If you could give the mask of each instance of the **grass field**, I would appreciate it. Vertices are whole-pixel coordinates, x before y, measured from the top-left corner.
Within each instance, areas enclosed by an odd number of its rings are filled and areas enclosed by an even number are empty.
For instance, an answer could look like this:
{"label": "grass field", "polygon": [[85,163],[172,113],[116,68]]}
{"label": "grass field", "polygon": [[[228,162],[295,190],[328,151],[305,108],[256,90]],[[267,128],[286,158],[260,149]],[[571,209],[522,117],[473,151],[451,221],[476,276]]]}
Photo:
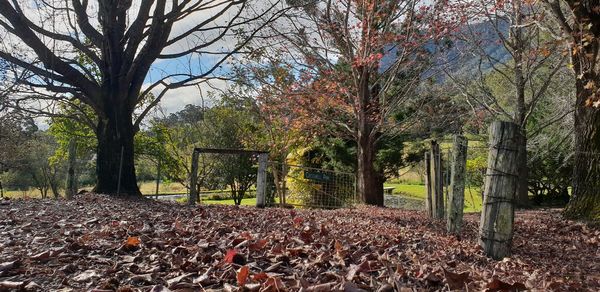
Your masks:
{"label": "grass field", "polygon": [[[412,198],[424,201],[426,197],[426,190],[424,185],[404,184],[398,184],[390,183],[385,185],[385,187],[394,187],[393,194],[410,198]],[[465,190],[465,205],[464,212],[477,212],[481,211],[482,201],[480,189],[477,187],[472,187]]]}
{"label": "grass field", "polygon": [[[234,205],[234,201],[231,199],[227,200],[203,200],[202,203],[205,204],[211,204],[230,205]],[[247,199],[242,199],[241,205],[250,206],[255,206],[256,204],[256,198],[245,198]]]}
{"label": "grass field", "polygon": [[[426,194],[425,185],[396,183],[386,183],[385,187],[394,187],[393,194],[405,197],[419,200],[424,202]],[[465,212],[480,212],[482,200],[479,188],[472,187],[465,191]],[[39,190],[31,189],[26,191],[5,191],[4,196],[11,198],[37,198],[41,197]],[[161,185],[159,188],[159,193],[171,194],[176,193],[185,193],[185,189],[179,184],[173,183],[166,185]],[[140,184],[140,188],[144,194],[154,194],[155,186],[154,182],[145,182]],[[233,205],[234,201],[230,199],[223,200],[204,200],[203,202],[207,204],[220,204]],[[253,198],[242,199],[242,205],[255,205],[257,199]],[[48,196],[50,197],[53,195],[49,193]]]}

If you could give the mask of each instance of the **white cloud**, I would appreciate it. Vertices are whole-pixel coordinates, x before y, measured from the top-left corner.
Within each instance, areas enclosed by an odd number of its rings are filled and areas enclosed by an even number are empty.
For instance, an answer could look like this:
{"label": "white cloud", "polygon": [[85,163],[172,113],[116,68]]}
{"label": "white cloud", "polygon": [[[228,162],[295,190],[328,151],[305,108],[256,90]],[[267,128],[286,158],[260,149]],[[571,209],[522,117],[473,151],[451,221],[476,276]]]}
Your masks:
{"label": "white cloud", "polygon": [[[213,79],[199,84],[198,86],[192,86],[169,90],[163,97],[159,105],[159,106],[165,114],[168,114],[176,112],[184,108],[188,104],[210,106],[215,104],[217,100],[219,91],[226,90],[229,86],[227,81],[217,79]],[[157,88],[153,93],[157,95],[162,88]],[[209,94],[211,92],[215,93],[213,95]]]}

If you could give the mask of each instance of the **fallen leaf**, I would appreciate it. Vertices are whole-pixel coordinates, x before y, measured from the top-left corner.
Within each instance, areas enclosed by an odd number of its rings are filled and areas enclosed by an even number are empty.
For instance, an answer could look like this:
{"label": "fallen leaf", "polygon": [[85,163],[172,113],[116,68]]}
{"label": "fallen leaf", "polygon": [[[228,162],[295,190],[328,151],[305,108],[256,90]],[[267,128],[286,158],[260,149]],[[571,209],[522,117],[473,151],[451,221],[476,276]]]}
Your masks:
{"label": "fallen leaf", "polygon": [[244,286],[249,276],[249,270],[248,266],[242,266],[237,273],[237,282],[239,286]]}
{"label": "fallen leaf", "polygon": [[172,291],[162,285],[155,285],[155,287],[154,285],[150,291],[151,292],[168,292]]}
{"label": "fallen leaf", "polygon": [[49,250],[37,254],[30,257],[32,260],[39,261],[45,261],[49,259],[51,254],[51,253]]}
{"label": "fallen leaf", "polygon": [[351,282],[345,282],[343,286],[343,291],[346,292],[367,292],[367,291],[358,287],[355,283]]}
{"label": "fallen leaf", "polygon": [[72,280],[76,282],[87,282],[93,279],[98,278],[101,276],[94,270],[86,270],[73,278]]}
{"label": "fallen leaf", "polygon": [[499,291],[507,291],[505,292],[514,291],[523,291],[527,290],[527,288],[524,284],[516,282],[512,284],[507,283],[502,281],[497,278],[494,278],[491,282],[486,285],[486,291],[492,292]]}
{"label": "fallen leaf", "polygon": [[185,279],[193,276],[197,274],[198,273],[187,273],[171,279],[167,280],[167,284],[169,288],[173,288],[174,285],[178,284],[184,280]]}
{"label": "fallen leaf", "polygon": [[135,248],[139,246],[141,242],[139,238],[137,237],[128,237],[124,245],[127,248]]}
{"label": "fallen leaf", "polygon": [[7,281],[4,281],[0,282],[0,288],[5,289],[21,289],[25,284],[25,282]]}
{"label": "fallen leaf", "polygon": [[20,261],[12,261],[10,262],[5,262],[0,264],[0,276],[1,276],[3,272],[16,268],[20,265]]}
{"label": "fallen leaf", "polygon": [[261,239],[257,241],[248,245],[248,248],[252,251],[259,251],[265,248],[269,241],[265,239]]}
{"label": "fallen leaf", "polygon": [[238,253],[238,251],[234,249],[229,249],[231,250],[228,250],[224,258],[224,262],[229,263],[234,263],[240,265],[244,265],[246,264],[246,260],[244,256]]}
{"label": "fallen leaf", "polygon": [[304,221],[303,218],[299,217],[297,217],[293,219],[294,225],[296,227],[300,227]]}
{"label": "fallen leaf", "polygon": [[332,290],[332,288],[335,284],[335,282],[329,282],[331,283],[326,283],[314,285],[308,287],[303,291],[312,292],[328,292]]}
{"label": "fallen leaf", "polygon": [[451,290],[461,289],[465,289],[465,284],[469,282],[469,278],[470,274],[467,270],[467,272],[459,273],[454,273],[449,271],[445,269],[443,269],[446,282]]}
{"label": "fallen leaf", "polygon": [[253,277],[253,281],[260,281],[268,279],[268,275],[266,273],[262,272],[261,273],[255,274]]}

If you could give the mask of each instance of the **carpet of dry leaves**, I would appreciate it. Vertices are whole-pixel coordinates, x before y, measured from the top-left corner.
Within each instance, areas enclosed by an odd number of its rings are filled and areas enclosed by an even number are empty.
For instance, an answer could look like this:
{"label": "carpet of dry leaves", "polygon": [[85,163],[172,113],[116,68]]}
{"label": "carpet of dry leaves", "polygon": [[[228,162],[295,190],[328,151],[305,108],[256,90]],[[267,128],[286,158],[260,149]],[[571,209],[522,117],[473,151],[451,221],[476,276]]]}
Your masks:
{"label": "carpet of dry leaves", "polygon": [[491,291],[530,289],[541,291],[600,291],[600,231],[561,218],[558,210],[538,210],[517,213],[513,256],[499,262],[486,258],[477,244],[477,214],[466,214],[464,232],[460,238],[445,234],[444,223],[427,219],[421,212],[365,207],[341,210],[315,210],[257,209],[252,207],[212,206],[187,207],[172,203],[147,200],[124,200],[89,194],[70,201],[36,200],[0,201],[0,290],[55,291],[200,291],[208,290],[247,291],[420,291],[446,290]]}

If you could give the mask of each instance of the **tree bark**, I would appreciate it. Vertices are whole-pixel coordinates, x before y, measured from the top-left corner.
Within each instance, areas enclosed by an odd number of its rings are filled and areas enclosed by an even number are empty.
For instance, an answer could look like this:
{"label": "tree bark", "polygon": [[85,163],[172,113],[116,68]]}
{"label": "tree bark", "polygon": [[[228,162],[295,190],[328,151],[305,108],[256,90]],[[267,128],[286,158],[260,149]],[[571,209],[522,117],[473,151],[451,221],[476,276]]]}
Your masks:
{"label": "tree bark", "polygon": [[359,196],[365,204],[379,206],[384,206],[384,200],[383,187],[384,177],[381,171],[376,169],[375,165],[377,148],[376,145],[377,140],[381,135],[377,132],[376,125],[379,115],[378,92],[371,92],[370,83],[371,72],[367,67],[362,67],[358,70],[360,77],[360,81],[358,95],[358,110],[356,139],[357,141],[357,164],[358,168],[357,179],[357,190]]}
{"label": "tree bark", "polygon": [[461,135],[456,135],[454,138],[453,151],[453,157],[451,169],[451,190],[449,194],[447,214],[447,231],[450,233],[459,234],[461,230],[463,221],[464,197],[466,171],[467,149],[467,139]]}
{"label": "tree bark", "polygon": [[580,219],[600,222],[600,109],[600,60],[600,13],[597,2],[591,1],[567,1],[574,16],[574,22],[570,32],[572,39],[570,51],[573,67],[576,77],[576,106],[574,116],[574,153],[573,188],[570,200],[564,212],[565,218]]}
{"label": "tree bark", "polygon": [[[98,139],[97,158],[97,175],[98,181],[94,192],[104,194],[128,196],[141,196],[141,193],[137,185],[136,180],[134,156],[134,140],[135,130],[132,121],[132,112],[126,104],[115,103],[105,107],[105,116],[99,118],[96,134]],[[120,181],[120,190],[118,190],[119,184],[119,174],[121,174]],[[123,153],[121,162],[121,153]]]}
{"label": "tree bark", "polygon": [[432,218],[437,219],[443,219],[445,210],[444,203],[443,184],[442,169],[441,154],[439,144],[435,141],[431,141],[431,155],[430,153],[431,161],[430,169],[431,171],[431,182],[430,180],[432,195]]}
{"label": "tree bark", "polygon": [[525,76],[523,68],[524,60],[529,53],[526,49],[526,42],[531,42],[524,37],[524,29],[523,24],[525,16],[522,11],[522,1],[515,1],[514,4],[515,5],[514,25],[511,29],[511,37],[514,43],[513,51],[514,61],[515,87],[516,99],[514,115],[513,119],[515,124],[519,125],[520,133],[518,133],[521,137],[517,140],[518,156],[517,160],[518,166],[518,172],[517,191],[515,199],[515,205],[519,207],[525,207],[529,206],[528,189],[527,147],[526,130],[526,112],[525,89],[527,80]]}
{"label": "tree bark", "polygon": [[427,197],[426,198],[425,205],[426,213],[429,218],[433,218],[433,196],[432,191],[431,164],[431,158],[430,152],[426,152],[425,155],[425,181],[426,193]]}
{"label": "tree bark", "polygon": [[358,155],[358,171],[357,175],[358,191],[359,195],[364,203],[369,205],[384,206],[383,181],[382,176],[379,171],[376,170],[374,165],[375,159],[375,147],[368,140],[370,139],[359,139],[357,155]]}
{"label": "tree bark", "polygon": [[577,103],[574,117],[575,121],[574,142],[574,152],[573,189],[570,200],[563,214],[568,218],[589,220],[600,222],[600,111],[596,108],[589,107],[584,104],[590,95],[588,90],[584,88],[588,81],[584,79],[578,79],[576,84],[577,96]]}
{"label": "tree bark", "polygon": [[530,206],[528,183],[529,170],[527,161],[528,157],[527,150],[527,139],[525,135],[524,130],[521,130],[521,136],[519,140],[517,145],[518,149],[518,156],[517,160],[518,166],[518,181],[517,192],[515,200],[515,206],[519,208],[526,208]]}
{"label": "tree bark", "polygon": [[258,164],[257,176],[256,189],[256,207],[262,208],[266,207],[267,203],[266,201],[267,193],[266,195],[267,189],[267,177],[268,157],[268,153],[259,153]]}

